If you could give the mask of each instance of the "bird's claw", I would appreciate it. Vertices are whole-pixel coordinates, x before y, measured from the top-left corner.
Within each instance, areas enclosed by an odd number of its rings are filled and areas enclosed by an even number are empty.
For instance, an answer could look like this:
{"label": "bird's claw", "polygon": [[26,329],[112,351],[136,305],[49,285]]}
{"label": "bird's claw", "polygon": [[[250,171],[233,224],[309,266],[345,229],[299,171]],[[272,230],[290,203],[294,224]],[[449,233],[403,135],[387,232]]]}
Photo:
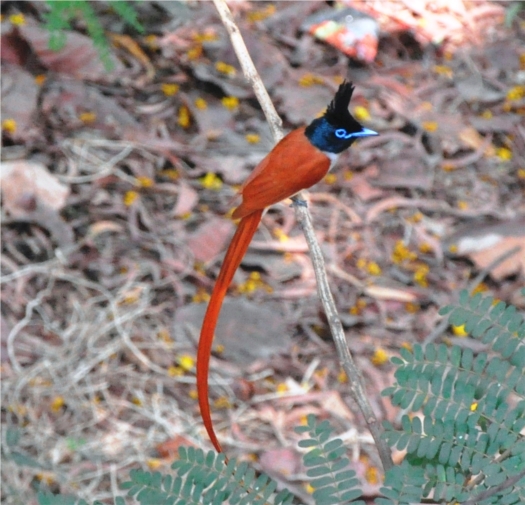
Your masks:
{"label": "bird's claw", "polygon": [[307,208],[308,206],[308,205],[307,201],[296,196],[292,196],[291,198],[292,202],[291,207],[298,206],[304,207]]}

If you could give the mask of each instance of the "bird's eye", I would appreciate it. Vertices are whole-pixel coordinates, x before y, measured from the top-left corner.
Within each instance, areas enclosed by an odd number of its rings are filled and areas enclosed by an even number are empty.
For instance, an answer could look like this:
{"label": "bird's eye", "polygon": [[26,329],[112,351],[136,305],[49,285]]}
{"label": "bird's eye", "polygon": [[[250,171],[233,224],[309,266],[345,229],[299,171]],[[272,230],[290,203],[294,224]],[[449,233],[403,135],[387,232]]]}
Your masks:
{"label": "bird's eye", "polygon": [[347,138],[347,134],[346,130],[341,128],[342,129],[337,129],[335,132],[336,137],[339,138]]}

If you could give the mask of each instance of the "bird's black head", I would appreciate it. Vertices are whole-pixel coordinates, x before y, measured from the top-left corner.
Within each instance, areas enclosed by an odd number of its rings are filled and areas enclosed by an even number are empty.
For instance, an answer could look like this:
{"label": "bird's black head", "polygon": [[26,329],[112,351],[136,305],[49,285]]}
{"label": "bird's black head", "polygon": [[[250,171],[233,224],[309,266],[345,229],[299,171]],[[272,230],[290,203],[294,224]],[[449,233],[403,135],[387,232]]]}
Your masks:
{"label": "bird's black head", "polygon": [[307,137],[313,145],[322,151],[336,154],[340,153],[349,147],[356,139],[379,134],[364,127],[352,116],[348,110],[349,103],[354,89],[353,84],[345,81],[339,86],[334,98],[329,105],[323,116],[314,120],[306,128],[305,133]]}

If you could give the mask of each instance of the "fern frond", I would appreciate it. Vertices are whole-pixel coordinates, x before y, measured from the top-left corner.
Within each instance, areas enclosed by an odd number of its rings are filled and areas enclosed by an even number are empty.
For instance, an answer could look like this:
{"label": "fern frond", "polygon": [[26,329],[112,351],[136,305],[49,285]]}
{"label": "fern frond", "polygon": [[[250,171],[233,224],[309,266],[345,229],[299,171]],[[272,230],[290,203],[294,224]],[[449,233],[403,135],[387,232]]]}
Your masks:
{"label": "fern frond", "polygon": [[[113,65],[110,52],[110,46],[103,27],[90,3],[86,0],[63,0],[59,2],[55,0],[45,0],[50,10],[43,15],[46,22],[46,29],[50,32],[49,46],[51,49],[57,51],[63,48],[66,42],[66,36],[65,31],[70,29],[72,20],[78,17],[82,18],[86,24],[88,33],[99,53],[101,59],[107,69],[111,69]],[[133,6],[127,2],[123,1],[110,1],[108,3],[121,18],[140,32],[144,31],[142,26],[138,20],[136,12]]]}
{"label": "fern frond", "polygon": [[[410,412],[423,411],[424,422],[417,417],[402,416],[400,431],[390,424],[385,422],[385,437],[390,445],[407,451],[407,461],[415,466],[424,467],[427,479],[426,496],[432,491],[434,499],[462,501],[473,494],[469,482],[475,477],[478,488],[494,486],[519,474],[525,466],[525,437],[521,434],[525,424],[525,376],[524,372],[525,328],[523,318],[515,309],[500,302],[494,305],[492,298],[479,295],[470,298],[463,292],[458,306],[445,308],[441,313],[448,314],[452,325],[465,325],[466,331],[492,347],[492,354],[482,353],[475,357],[471,350],[431,344],[424,348],[416,344],[412,352],[401,350],[401,357],[391,360],[398,366],[395,375],[397,383],[382,393],[391,397],[392,403]],[[513,486],[514,491],[508,489],[497,495],[501,500],[504,492],[509,503],[518,496],[517,486]]]}
{"label": "fern frond", "polygon": [[315,489],[313,496],[317,505],[346,504],[351,502],[355,504],[362,504],[362,501],[355,501],[362,493],[358,487],[359,482],[354,471],[349,468],[350,462],[344,455],[346,449],[340,439],[331,439],[332,429],[327,420],[317,424],[314,415],[308,415],[306,426],[298,427],[295,431],[299,433],[308,433],[311,438],[299,441],[299,446],[312,448],[303,458],[304,464],[308,469],[306,474],[313,479],[308,483]]}
{"label": "fern frond", "polygon": [[224,456],[211,451],[206,454],[200,449],[180,447],[179,452],[180,459],[172,465],[172,469],[176,471],[176,476],[163,476],[158,472],[147,472],[140,470],[131,470],[130,475],[130,481],[123,484],[123,489],[128,489],[128,496],[134,496],[141,505],[158,505],[166,503],[179,503],[187,505],[213,505],[228,502],[233,505],[266,505],[270,500],[277,505],[285,505],[291,503],[293,496],[286,490],[275,495],[277,484],[264,474],[255,479],[255,472],[244,462],[239,464],[233,459],[226,464]]}

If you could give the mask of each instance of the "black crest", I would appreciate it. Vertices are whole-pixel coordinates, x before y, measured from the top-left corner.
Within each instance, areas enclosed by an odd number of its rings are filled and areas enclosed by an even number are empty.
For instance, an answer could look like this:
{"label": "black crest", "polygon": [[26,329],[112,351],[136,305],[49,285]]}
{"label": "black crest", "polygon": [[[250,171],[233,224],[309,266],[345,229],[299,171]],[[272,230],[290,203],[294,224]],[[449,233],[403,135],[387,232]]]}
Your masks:
{"label": "black crest", "polygon": [[349,104],[355,87],[351,82],[344,81],[339,87],[334,98],[329,105],[324,115],[327,122],[336,127],[340,127],[345,128],[350,131],[357,131],[361,130],[361,125],[353,118],[348,109]]}

